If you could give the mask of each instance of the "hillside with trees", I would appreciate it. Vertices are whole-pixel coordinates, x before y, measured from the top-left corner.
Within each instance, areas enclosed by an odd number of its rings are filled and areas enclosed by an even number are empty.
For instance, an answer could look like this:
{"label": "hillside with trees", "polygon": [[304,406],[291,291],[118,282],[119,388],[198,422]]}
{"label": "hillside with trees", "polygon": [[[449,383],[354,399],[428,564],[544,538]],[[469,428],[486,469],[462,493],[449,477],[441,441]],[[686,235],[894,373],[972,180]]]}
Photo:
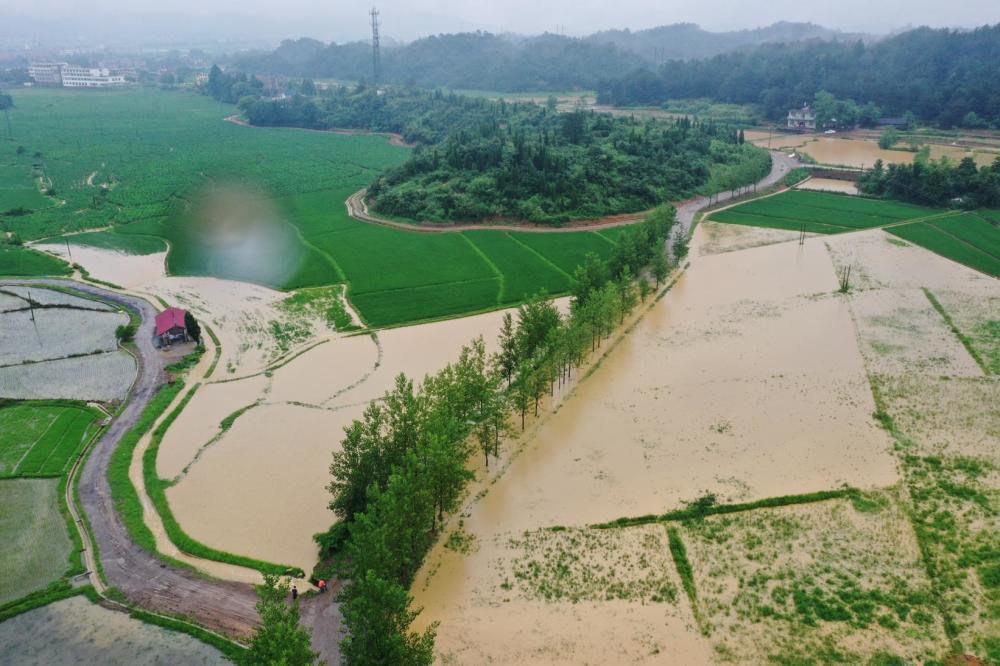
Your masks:
{"label": "hillside with trees", "polygon": [[871,44],[814,40],[798,43],[765,45],[697,61],[670,61],[655,71],[648,68],[636,70],[625,77],[603,81],[598,87],[599,101],[622,106],[659,104],[669,99],[708,98],[723,102],[760,105],[768,118],[781,119],[789,109],[812,100],[819,91],[827,91],[838,99],[853,100],[859,105],[875,103],[884,115],[902,116],[909,111],[923,120],[945,126],[979,127],[1000,123],[1000,84],[995,63],[1000,62],[1000,24],[969,31],[920,28]]}
{"label": "hillside with trees", "polygon": [[[405,164],[382,175],[369,188],[370,204],[379,213],[422,221],[476,221],[499,218],[548,223],[640,211],[702,191],[723,191],[758,181],[771,169],[768,152],[744,142],[741,135],[730,127],[684,118],[669,122],[644,120],[585,111],[557,113],[553,99],[546,105],[504,102],[412,89],[389,88],[376,92],[360,87],[328,90],[317,96],[298,94],[282,99],[267,99],[251,94],[240,98],[239,107],[251,124],[262,126],[292,126],[316,129],[347,128],[399,133],[419,147]],[[242,77],[213,71],[205,91],[221,100],[230,100],[240,92],[254,91]]]}
{"label": "hillside with trees", "polygon": [[1000,157],[988,166],[978,167],[972,158],[965,158],[956,163],[948,159],[932,160],[920,156],[911,164],[884,164],[878,159],[873,168],[862,174],[859,183],[860,190],[868,195],[943,207],[948,206],[970,209],[1000,207]]}
{"label": "hillside with trees", "polygon": [[810,23],[785,22],[781,21],[765,27],[725,32],[709,32],[692,23],[680,23],[633,31],[628,29],[600,31],[586,38],[589,42],[611,44],[623,51],[635,53],[652,63],[668,60],[685,60],[706,58],[738,49],[770,43],[794,42],[815,39],[843,41],[870,40],[871,36],[841,32]]}
{"label": "hillside with trees", "polygon": [[[623,76],[633,69],[669,58],[702,58],[761,43],[809,39],[844,39],[856,37],[807,23],[778,23],[764,28],[718,33],[706,31],[693,24],[677,24],[638,31],[618,30],[603,31],[581,38],[552,34],[533,36],[479,32],[433,35],[402,45],[382,46],[383,82],[432,88],[437,87],[490,90],[509,92],[593,89],[604,79]],[[368,81],[371,77],[371,47],[368,41],[328,45],[313,39],[284,40],[274,52],[248,54],[237,59],[233,66],[243,70],[297,77],[328,78],[352,81]]]}

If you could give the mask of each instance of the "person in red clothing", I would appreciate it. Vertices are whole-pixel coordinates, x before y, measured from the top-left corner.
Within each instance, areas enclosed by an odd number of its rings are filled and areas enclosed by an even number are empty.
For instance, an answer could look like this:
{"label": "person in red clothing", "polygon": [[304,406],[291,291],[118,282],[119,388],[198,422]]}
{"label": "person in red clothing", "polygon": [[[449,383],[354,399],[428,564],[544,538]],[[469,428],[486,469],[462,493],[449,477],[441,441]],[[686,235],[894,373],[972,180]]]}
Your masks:
{"label": "person in red clothing", "polygon": [[321,593],[325,593],[327,588],[327,586],[326,581],[322,579],[318,581],[318,586],[320,594]]}

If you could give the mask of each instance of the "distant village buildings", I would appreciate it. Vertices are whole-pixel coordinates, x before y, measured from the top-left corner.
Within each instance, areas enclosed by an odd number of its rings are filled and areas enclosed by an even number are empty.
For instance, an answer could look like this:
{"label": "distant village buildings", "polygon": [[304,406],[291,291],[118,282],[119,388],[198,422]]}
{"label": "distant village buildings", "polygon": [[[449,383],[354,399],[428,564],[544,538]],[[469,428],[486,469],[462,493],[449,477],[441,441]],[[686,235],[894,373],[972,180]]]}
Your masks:
{"label": "distant village buildings", "polygon": [[804,105],[801,109],[793,109],[789,111],[787,119],[787,129],[802,132],[811,131],[815,131],[817,127],[816,118],[815,114],[808,105]]}
{"label": "distant village buildings", "polygon": [[62,62],[40,62],[31,64],[29,68],[29,74],[37,85],[68,87],[66,88],[105,88],[126,86],[128,71],[115,69],[82,67]]}

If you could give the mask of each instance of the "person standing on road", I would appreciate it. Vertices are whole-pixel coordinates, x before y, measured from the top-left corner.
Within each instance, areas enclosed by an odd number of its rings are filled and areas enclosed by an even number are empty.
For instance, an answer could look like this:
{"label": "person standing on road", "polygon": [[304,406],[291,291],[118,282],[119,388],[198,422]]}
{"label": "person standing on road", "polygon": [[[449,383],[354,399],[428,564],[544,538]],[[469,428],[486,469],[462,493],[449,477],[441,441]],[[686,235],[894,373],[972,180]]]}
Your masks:
{"label": "person standing on road", "polygon": [[327,586],[326,581],[322,579],[318,581],[318,588],[320,593],[325,593],[326,591]]}
{"label": "person standing on road", "polygon": [[291,590],[291,595],[293,602],[297,600],[298,595],[298,591],[296,586],[293,585],[292,589]]}

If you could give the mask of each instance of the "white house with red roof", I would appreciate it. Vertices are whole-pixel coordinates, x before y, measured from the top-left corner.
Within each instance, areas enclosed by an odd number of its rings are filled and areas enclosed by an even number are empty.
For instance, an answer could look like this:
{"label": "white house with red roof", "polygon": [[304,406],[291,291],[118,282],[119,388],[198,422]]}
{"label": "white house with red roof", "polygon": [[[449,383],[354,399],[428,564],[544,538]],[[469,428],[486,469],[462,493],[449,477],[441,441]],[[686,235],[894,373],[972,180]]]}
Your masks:
{"label": "white house with red roof", "polygon": [[155,325],[156,331],[155,335],[161,346],[164,346],[179,342],[187,342],[189,339],[187,332],[185,323],[186,311],[176,307],[170,307],[155,316]]}

